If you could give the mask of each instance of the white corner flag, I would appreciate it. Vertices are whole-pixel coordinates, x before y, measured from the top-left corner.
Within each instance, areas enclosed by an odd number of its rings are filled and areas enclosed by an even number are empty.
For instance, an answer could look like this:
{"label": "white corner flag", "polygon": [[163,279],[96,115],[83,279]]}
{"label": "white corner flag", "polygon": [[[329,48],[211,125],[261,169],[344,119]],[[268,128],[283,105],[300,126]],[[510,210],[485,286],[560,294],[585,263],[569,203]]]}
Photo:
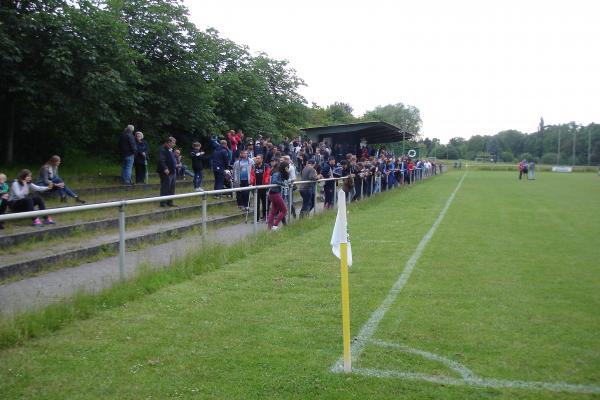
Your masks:
{"label": "white corner flag", "polygon": [[347,243],[347,262],[348,266],[352,266],[352,254],[350,242],[348,240],[347,226],[345,193],[343,190],[339,190],[338,195],[338,200],[337,204],[338,208],[334,229],[332,235],[331,242],[333,254],[339,259],[341,259],[340,251],[340,243]]}

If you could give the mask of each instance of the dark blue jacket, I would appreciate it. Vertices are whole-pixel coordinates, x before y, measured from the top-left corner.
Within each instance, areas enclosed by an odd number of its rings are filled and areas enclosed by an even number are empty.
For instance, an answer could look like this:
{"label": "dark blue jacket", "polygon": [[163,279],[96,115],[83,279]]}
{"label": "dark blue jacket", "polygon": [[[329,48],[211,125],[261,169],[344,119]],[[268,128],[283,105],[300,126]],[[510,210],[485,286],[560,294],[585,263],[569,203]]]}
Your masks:
{"label": "dark blue jacket", "polygon": [[173,152],[163,145],[160,147],[158,160],[157,171],[160,174],[164,174],[164,169],[169,169],[169,174],[171,175],[176,173],[176,161]]}
{"label": "dark blue jacket", "polygon": [[212,159],[212,166],[214,171],[223,171],[229,164],[229,152],[225,147],[221,146],[213,152]]}
{"label": "dark blue jacket", "polygon": [[121,135],[118,142],[118,146],[120,153],[122,157],[127,157],[135,154],[136,148],[136,142],[133,134],[125,130]]}
{"label": "dark blue jacket", "polygon": [[[141,142],[136,142],[136,148],[135,157],[134,159],[136,164],[143,164],[148,160],[149,152],[149,147],[147,142],[146,142],[143,138]],[[145,156],[141,154],[145,152]]]}
{"label": "dark blue jacket", "polygon": [[278,186],[271,188],[269,188],[269,192],[272,193],[279,193],[282,191],[283,187],[288,185],[288,181],[283,179],[280,172],[276,172],[271,175],[270,182],[270,184],[278,185]]}

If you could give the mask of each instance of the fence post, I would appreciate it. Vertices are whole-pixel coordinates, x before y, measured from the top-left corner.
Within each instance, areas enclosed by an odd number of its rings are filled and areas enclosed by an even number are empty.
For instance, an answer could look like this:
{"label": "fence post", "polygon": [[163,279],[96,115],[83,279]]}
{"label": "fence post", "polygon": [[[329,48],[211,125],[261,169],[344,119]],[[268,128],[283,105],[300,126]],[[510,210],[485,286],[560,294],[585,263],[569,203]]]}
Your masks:
{"label": "fence post", "polygon": [[334,190],[333,203],[333,207],[335,208],[337,204],[337,185],[338,179],[334,180]]}
{"label": "fence post", "polygon": [[202,197],[202,238],[203,242],[205,242],[207,238],[207,196],[205,193]]}
{"label": "fence post", "polygon": [[269,215],[270,211],[270,206],[269,195],[270,189],[269,187],[266,191],[265,212],[265,223],[268,222]]}
{"label": "fence post", "polygon": [[254,213],[253,228],[253,232],[255,236],[257,234],[258,216],[258,189],[254,189],[253,191],[254,199],[254,210],[253,215]]}
{"label": "fence post", "polygon": [[316,217],[317,211],[317,201],[318,185],[318,181],[315,181],[314,185],[315,185],[314,195],[313,198],[314,214]]}
{"label": "fence post", "polygon": [[360,196],[359,200],[363,200],[364,184],[364,177],[361,177],[360,181],[361,183],[360,192]]}
{"label": "fence post", "polygon": [[119,265],[119,269],[120,279],[123,280],[125,279],[125,250],[126,252],[125,243],[125,214],[124,205],[120,205],[119,208]]}
{"label": "fence post", "polygon": [[288,185],[288,209],[287,222],[291,224],[292,217],[293,197],[293,186],[294,186],[293,182]]}

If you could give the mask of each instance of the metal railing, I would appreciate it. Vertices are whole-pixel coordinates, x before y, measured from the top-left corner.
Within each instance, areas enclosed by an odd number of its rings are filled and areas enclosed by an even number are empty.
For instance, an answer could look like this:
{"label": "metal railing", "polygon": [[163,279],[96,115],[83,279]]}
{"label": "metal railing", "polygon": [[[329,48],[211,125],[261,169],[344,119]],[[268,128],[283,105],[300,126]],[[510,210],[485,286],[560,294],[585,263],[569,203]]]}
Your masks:
{"label": "metal railing", "polygon": [[[173,200],[195,197],[200,197],[202,201],[201,223],[202,227],[202,240],[206,240],[208,235],[207,226],[207,205],[209,196],[217,196],[247,191],[251,191],[254,199],[253,206],[253,234],[257,235],[258,227],[258,190],[271,188],[279,185],[271,184],[265,185],[251,186],[217,190],[212,190],[146,198],[123,200],[67,207],[54,208],[36,211],[22,212],[0,215],[0,222],[20,219],[33,218],[54,215],[72,213],[110,208],[118,208],[119,244],[119,271],[121,279],[125,279],[125,254],[126,250],[125,239],[126,232],[125,221],[125,206],[159,202],[165,202]],[[314,181],[295,181],[290,183],[287,188],[289,194],[286,199],[288,211],[287,220],[292,221],[291,214],[293,202],[293,187],[299,185],[314,185],[313,212],[315,216],[317,211],[318,186],[320,182],[334,181],[333,207],[337,204],[337,193],[338,181],[348,179],[354,179],[354,177],[343,176],[343,177],[326,178]],[[365,177],[362,177],[359,199],[363,199]],[[373,191],[375,179],[370,179],[371,188],[369,195],[373,195],[382,191]],[[425,179],[431,175],[417,177],[413,170],[413,181]],[[266,210],[270,209],[267,195],[266,204]],[[387,186],[387,190],[393,189]]]}

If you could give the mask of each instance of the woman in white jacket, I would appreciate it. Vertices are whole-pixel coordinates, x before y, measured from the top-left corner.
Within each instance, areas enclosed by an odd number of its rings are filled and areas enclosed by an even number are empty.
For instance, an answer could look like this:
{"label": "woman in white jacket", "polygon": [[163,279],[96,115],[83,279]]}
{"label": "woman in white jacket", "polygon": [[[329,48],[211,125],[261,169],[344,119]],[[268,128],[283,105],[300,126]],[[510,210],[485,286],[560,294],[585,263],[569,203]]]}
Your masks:
{"label": "woman in white jacket", "polygon": [[[32,177],[31,171],[27,169],[23,169],[18,175],[17,179],[12,183],[8,201],[8,204],[11,210],[16,213],[21,212],[34,211],[34,207],[37,206],[39,210],[45,210],[45,204],[42,198],[35,192],[44,192],[53,188],[53,184],[51,183],[47,186],[39,186],[31,183]],[[42,221],[37,217],[33,219],[33,226],[42,226]],[[54,222],[49,216],[45,216],[43,224],[54,224]]]}

